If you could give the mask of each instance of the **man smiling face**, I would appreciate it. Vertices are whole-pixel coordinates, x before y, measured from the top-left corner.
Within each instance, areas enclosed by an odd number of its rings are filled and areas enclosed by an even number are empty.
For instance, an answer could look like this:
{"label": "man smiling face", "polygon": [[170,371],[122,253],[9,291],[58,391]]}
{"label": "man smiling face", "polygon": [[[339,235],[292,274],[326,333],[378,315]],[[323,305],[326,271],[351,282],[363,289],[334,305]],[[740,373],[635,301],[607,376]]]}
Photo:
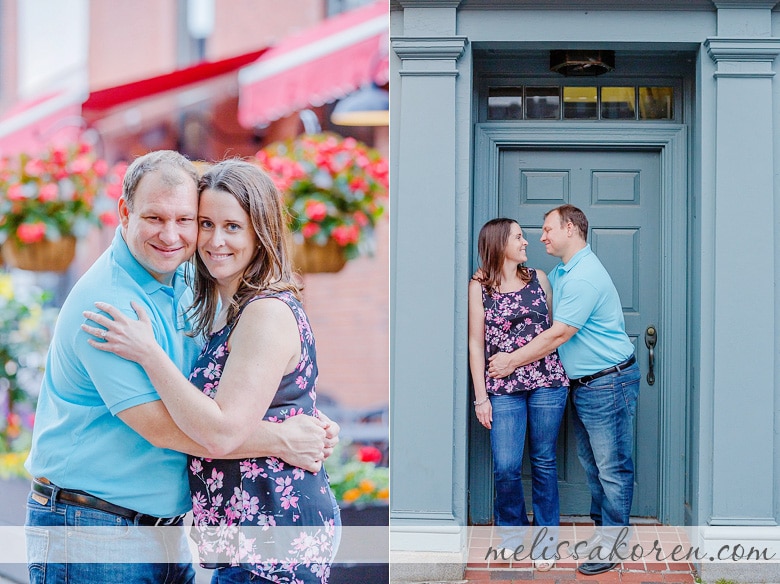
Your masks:
{"label": "man smiling face", "polygon": [[197,187],[192,178],[180,170],[169,168],[148,173],[140,180],[130,205],[122,198],[119,202],[119,212],[123,236],[133,256],[154,278],[163,283],[169,284],[177,267],[190,258],[195,250],[198,232],[197,220],[198,202]]}

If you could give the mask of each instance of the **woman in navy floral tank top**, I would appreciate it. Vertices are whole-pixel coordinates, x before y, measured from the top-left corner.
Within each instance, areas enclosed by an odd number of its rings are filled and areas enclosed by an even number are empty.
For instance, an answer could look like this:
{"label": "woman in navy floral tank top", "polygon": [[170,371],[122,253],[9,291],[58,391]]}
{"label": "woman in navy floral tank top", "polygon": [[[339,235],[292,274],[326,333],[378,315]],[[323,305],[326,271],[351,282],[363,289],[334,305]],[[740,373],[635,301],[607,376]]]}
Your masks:
{"label": "woman in navy floral tank top", "polygon": [[[286,248],[285,223],[281,197],[269,176],[253,164],[229,159],[210,168],[200,180],[198,252],[195,259],[194,306],[195,331],[208,339],[187,381],[155,342],[147,316],[138,308],[139,321],[133,321],[115,309],[106,308],[115,321],[104,323],[111,333],[111,343],[105,347],[142,365],[179,428],[210,452],[227,455],[240,446],[260,419],[278,422],[303,413],[317,417],[316,400],[317,365],[314,340],[308,318],[303,311]],[[197,540],[202,564],[216,569],[211,584],[247,582],[327,583],[339,531],[339,513],[324,470],[314,473],[290,465],[278,458],[210,459],[190,456],[188,468]]]}
{"label": "woman in navy floral tank top", "polygon": [[480,269],[469,285],[469,360],[475,395],[475,412],[480,423],[491,432],[495,491],[494,520],[502,539],[500,547],[506,549],[505,559],[510,559],[523,540],[529,522],[524,499],[522,481],[523,449],[527,430],[532,477],[532,494],[534,526],[547,528],[545,542],[548,550],[533,550],[536,570],[547,571],[553,567],[559,520],[559,506],[556,443],[568,393],[568,380],[556,351],[542,359],[519,368],[505,378],[493,378],[488,375],[487,366],[490,357],[500,352],[511,352],[550,327],[551,290],[545,272],[525,267],[527,243],[518,222],[500,217],[485,224],[479,233],[478,246],[481,263]]}

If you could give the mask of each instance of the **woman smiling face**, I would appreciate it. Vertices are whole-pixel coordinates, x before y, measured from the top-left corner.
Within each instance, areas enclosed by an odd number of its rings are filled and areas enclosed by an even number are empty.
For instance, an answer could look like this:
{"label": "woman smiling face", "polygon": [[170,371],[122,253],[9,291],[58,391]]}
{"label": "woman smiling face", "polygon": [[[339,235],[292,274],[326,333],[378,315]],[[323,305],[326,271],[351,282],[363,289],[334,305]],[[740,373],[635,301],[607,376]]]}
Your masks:
{"label": "woman smiling face", "polygon": [[521,264],[527,262],[527,255],[526,250],[528,243],[523,234],[521,227],[516,223],[512,223],[510,227],[510,232],[506,244],[504,252],[506,259],[516,264]]}
{"label": "woman smiling face", "polygon": [[258,240],[249,216],[234,196],[224,191],[207,189],[202,192],[200,199],[198,217],[199,230],[197,247],[199,256],[220,288],[229,290],[231,294],[237,290],[239,282],[247,267],[253,259],[258,248]]}

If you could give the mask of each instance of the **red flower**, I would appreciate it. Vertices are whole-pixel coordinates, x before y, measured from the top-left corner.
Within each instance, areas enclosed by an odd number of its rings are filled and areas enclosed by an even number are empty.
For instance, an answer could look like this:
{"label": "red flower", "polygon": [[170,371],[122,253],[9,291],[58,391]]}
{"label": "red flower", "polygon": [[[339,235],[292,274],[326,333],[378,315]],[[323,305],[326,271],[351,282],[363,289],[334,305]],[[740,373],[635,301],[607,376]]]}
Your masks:
{"label": "red flower", "polygon": [[318,223],[308,222],[303,225],[301,229],[301,233],[303,234],[304,238],[308,239],[319,233],[321,229]]}
{"label": "red flower", "polygon": [[332,232],[332,237],[339,245],[343,247],[351,243],[358,243],[360,236],[360,231],[358,226],[353,224],[354,225],[340,225],[334,228]]}
{"label": "red flower", "polygon": [[22,243],[33,243],[41,241],[45,238],[46,229],[46,225],[40,221],[35,223],[22,223],[17,229],[16,235]]}
{"label": "red flower", "polygon": [[49,202],[57,199],[59,191],[57,184],[52,183],[48,183],[41,186],[38,192],[38,199],[42,202]]}
{"label": "red flower", "polygon": [[373,463],[377,464],[381,462],[382,458],[382,453],[378,448],[371,446],[363,446],[358,450],[357,457],[361,462]]}
{"label": "red flower", "polygon": [[6,194],[8,200],[13,201],[21,201],[26,198],[25,194],[21,184],[15,184],[8,187]]}
{"label": "red flower", "polygon": [[64,166],[67,161],[68,157],[68,152],[66,148],[55,147],[51,152],[51,161],[55,164],[60,166]]}
{"label": "red flower", "polygon": [[322,221],[328,215],[328,209],[326,204],[320,201],[311,200],[306,202],[305,207],[305,211],[306,215],[310,220],[318,222]]}
{"label": "red flower", "polygon": [[362,176],[357,176],[350,181],[350,188],[355,191],[367,191],[370,185]]}

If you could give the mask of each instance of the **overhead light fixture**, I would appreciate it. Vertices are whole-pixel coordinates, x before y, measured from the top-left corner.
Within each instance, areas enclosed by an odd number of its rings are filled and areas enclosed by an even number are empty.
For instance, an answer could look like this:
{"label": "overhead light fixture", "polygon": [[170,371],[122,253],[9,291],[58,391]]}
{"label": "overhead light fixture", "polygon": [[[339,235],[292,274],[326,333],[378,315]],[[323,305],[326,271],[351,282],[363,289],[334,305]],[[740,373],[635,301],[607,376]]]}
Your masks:
{"label": "overhead light fixture", "polygon": [[615,69],[615,52],[610,50],[551,50],[550,55],[550,70],[566,76],[597,76]]}
{"label": "overhead light fixture", "polygon": [[337,103],[331,115],[331,122],[336,125],[353,126],[389,126],[389,92],[370,82]]}

